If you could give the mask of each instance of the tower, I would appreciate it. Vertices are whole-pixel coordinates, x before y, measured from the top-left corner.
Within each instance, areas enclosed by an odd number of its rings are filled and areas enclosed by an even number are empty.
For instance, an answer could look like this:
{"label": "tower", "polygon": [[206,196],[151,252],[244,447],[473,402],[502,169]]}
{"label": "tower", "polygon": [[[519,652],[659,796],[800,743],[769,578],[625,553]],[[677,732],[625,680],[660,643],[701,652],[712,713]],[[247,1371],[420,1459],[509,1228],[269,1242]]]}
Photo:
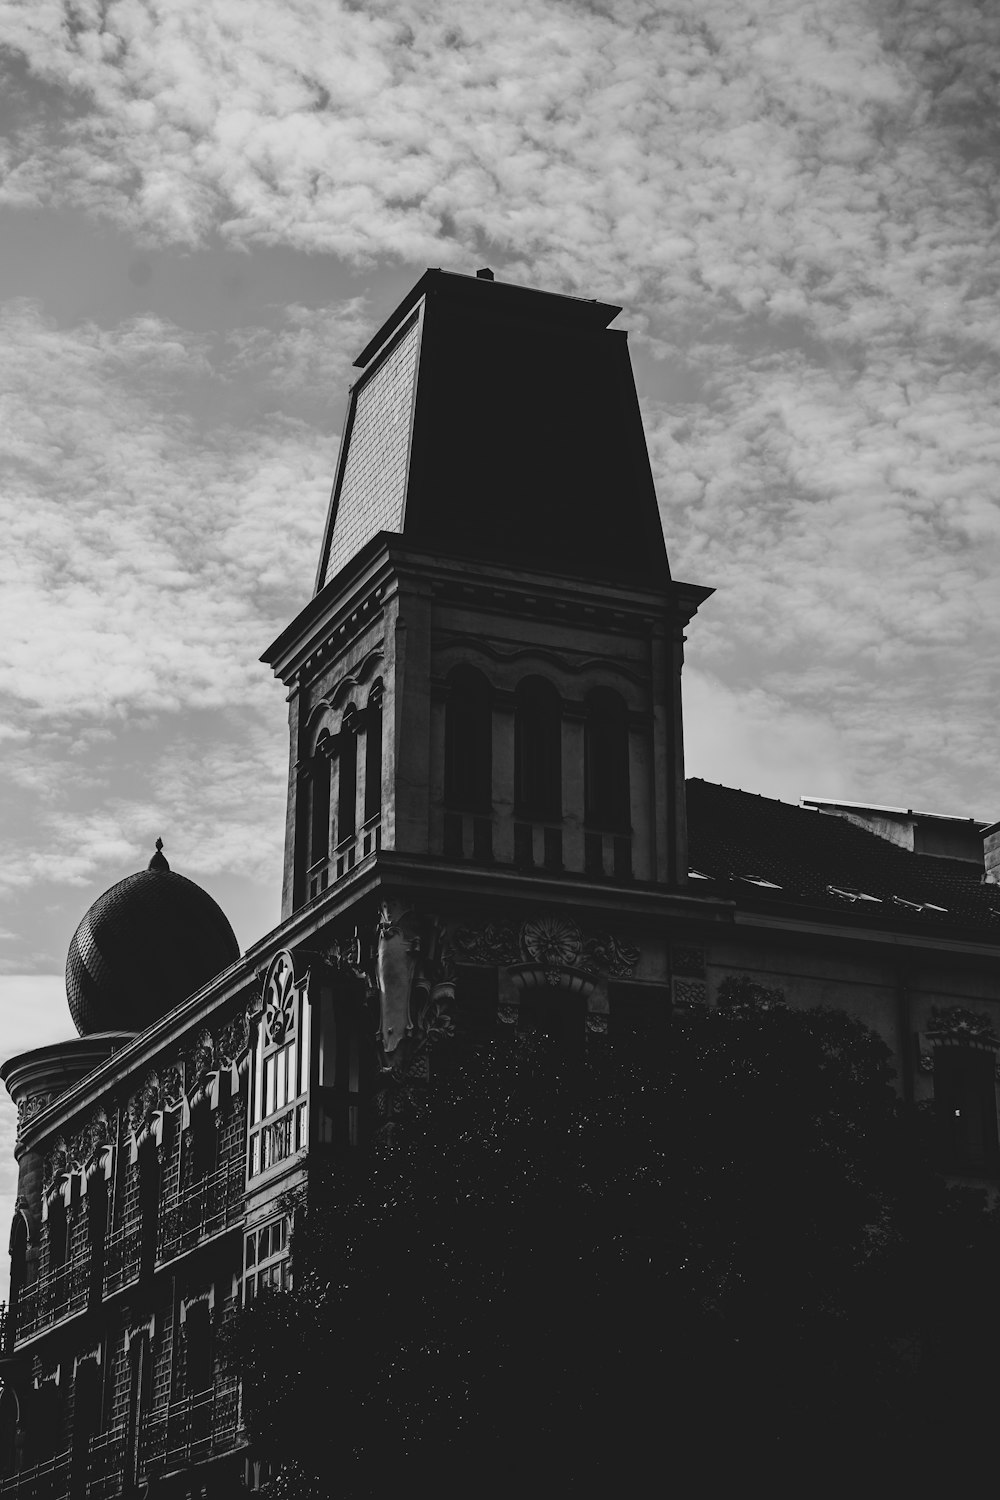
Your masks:
{"label": "tower", "polygon": [[[684,628],[711,590],[671,580],[624,332],[609,329],[619,307],[436,270],[427,271],[358,355],[313,599],[263,656],[289,689],[290,758],[283,900],[285,921],[343,920],[371,899],[464,935],[451,954],[498,970],[500,990],[510,984],[509,966],[542,962],[549,984],[582,987],[607,1014],[609,978],[666,991],[669,981],[664,917],[683,896],[687,878],[681,692]],[[510,935],[493,953],[480,935],[500,924]],[[635,961],[606,963],[616,941]]]}

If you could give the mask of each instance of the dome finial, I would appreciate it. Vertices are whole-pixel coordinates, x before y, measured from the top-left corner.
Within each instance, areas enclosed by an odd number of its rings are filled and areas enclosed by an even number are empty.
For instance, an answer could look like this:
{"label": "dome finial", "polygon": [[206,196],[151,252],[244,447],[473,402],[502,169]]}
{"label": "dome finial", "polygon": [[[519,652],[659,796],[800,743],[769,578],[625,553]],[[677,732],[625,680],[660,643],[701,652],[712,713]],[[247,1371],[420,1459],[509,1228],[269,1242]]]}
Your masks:
{"label": "dome finial", "polygon": [[149,862],[148,869],[155,871],[165,872],[169,872],[170,867],[166,857],[162,854],[163,844],[162,838],[157,837],[155,844],[155,851]]}

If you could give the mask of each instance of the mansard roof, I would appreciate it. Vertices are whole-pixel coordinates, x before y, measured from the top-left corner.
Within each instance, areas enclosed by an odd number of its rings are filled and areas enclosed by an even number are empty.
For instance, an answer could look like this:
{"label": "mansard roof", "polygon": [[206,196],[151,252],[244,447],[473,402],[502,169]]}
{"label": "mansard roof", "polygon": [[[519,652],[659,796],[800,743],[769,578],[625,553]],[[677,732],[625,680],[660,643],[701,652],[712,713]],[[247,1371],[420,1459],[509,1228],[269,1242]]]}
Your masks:
{"label": "mansard roof", "polygon": [[948,936],[959,932],[1000,943],[1000,886],[983,882],[981,870],[966,860],[914,853],[845,820],[762,796],[692,778],[687,783],[689,862],[698,888],[772,908],[803,906],[848,918],[852,922]]}
{"label": "mansard roof", "polygon": [[528,567],[656,587],[669,583],[669,570],[625,333],[607,328],[619,307],[485,279],[429,269],[383,324],[355,361],[364,371],[352,390],[317,579],[318,593],[381,531],[396,533],[415,544],[465,556],[519,561]]}

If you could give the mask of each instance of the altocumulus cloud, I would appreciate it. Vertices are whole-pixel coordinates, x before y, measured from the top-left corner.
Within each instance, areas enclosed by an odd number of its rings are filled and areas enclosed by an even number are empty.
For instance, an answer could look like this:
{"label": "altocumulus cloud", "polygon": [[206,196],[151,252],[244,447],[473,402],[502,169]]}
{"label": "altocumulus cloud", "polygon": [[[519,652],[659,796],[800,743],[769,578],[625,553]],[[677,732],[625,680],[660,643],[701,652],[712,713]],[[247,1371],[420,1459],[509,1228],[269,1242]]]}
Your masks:
{"label": "altocumulus cloud", "polygon": [[[6,145],[5,201],[38,209],[66,203],[113,220],[150,245],[279,245],[333,253],[360,266],[391,261],[469,267],[471,255],[503,260],[507,276],[621,301],[647,361],[647,421],[675,571],[720,588],[691,637],[701,670],[694,694],[714,774],[741,779],[722,742],[742,746],[763,789],[795,796],[800,768],[820,768],[843,795],[932,800],[989,814],[1000,794],[989,750],[998,636],[995,595],[1000,449],[994,437],[1000,328],[995,247],[1000,12],[974,0],[694,0],[664,4],[382,0],[363,7],[329,0],[31,2],[3,10],[3,36],[25,79],[20,125]],[[23,777],[33,774],[22,736],[45,718],[57,764],[60,736],[173,709],[209,714],[225,748],[212,781],[231,831],[211,845],[207,813],[200,825],[204,859],[217,861],[251,821],[226,788],[256,796],[267,745],[247,730],[277,703],[253,663],[257,645],[302,601],[335,456],[316,413],[286,402],[336,378],[364,320],[353,302],[321,321],[290,307],[275,330],[244,330],[225,345],[146,319],[111,330],[54,328],[32,307],[8,310],[15,423],[4,424],[19,477],[8,493],[14,546],[6,626],[17,647],[4,680]],[[206,424],[197,413],[240,375],[274,398],[261,415]],[[152,775],[118,795],[112,827],[87,840],[134,839]],[[194,764],[211,734],[158,744],[147,765]],[[106,773],[97,739],[50,780]],[[685,399],[657,393],[657,370],[681,377]],[[206,810],[195,774],[176,792]],[[247,771],[227,770],[245,738]]]}

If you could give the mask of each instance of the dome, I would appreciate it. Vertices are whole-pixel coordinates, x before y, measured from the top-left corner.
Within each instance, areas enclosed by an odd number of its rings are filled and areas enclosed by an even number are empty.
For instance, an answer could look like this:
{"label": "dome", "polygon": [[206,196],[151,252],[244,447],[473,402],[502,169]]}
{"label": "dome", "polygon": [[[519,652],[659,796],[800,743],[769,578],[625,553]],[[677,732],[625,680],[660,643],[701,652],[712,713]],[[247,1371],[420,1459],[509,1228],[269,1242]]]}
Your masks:
{"label": "dome", "polygon": [[171,871],[159,840],[148,868],[130,875],[103,893],[87,911],[70,942],[66,965],[66,995],[72,1018],[81,1036],[107,1031],[142,1031],[240,957],[239,945],[225,914],[211,896],[190,880]]}

